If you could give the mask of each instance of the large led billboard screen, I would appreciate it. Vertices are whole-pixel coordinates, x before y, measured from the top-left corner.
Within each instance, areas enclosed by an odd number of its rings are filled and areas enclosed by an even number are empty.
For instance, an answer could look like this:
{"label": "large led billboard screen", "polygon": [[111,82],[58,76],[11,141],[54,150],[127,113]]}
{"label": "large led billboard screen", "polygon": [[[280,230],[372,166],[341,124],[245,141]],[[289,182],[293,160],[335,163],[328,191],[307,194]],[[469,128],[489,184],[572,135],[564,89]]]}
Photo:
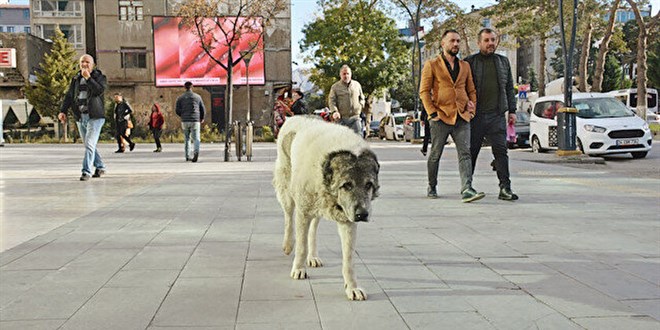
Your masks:
{"label": "large led billboard screen", "polygon": [[[194,27],[188,27],[183,24],[181,17],[171,17],[155,16],[153,20],[155,72],[156,87],[182,86],[184,82],[190,81],[197,86],[215,86],[227,84],[227,72],[204,51],[199,38],[193,31]],[[249,63],[249,75],[250,85],[265,84],[264,67],[263,38],[261,36],[261,18],[252,18],[255,27],[250,31],[242,33],[240,39],[236,42],[232,53],[234,60],[240,57],[240,52],[248,50],[256,43],[257,45],[253,52],[253,56]],[[213,36],[207,35],[211,45],[210,50],[214,58],[219,59],[226,65],[228,48],[221,28],[216,27],[213,31]],[[233,69],[233,85],[247,85],[245,61],[240,61]],[[216,22],[220,22],[225,31],[231,31],[234,17],[207,18],[209,26],[214,26]],[[248,18],[238,18],[238,25]]]}

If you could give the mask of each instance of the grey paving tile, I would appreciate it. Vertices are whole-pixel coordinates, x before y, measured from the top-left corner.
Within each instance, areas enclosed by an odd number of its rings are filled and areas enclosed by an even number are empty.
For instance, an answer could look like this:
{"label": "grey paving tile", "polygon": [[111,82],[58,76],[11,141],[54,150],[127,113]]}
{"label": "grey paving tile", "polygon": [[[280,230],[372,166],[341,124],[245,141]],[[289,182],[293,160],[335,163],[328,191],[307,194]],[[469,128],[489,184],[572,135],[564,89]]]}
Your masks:
{"label": "grey paving tile", "polygon": [[0,309],[2,309],[32,287],[37,282],[46,276],[52,273],[54,271],[46,270],[29,270],[25,271],[0,271]]}
{"label": "grey paving tile", "polygon": [[248,261],[257,260],[276,260],[285,256],[282,249],[283,234],[252,234],[250,241],[250,249],[248,255]]}
{"label": "grey paving tile", "polygon": [[237,324],[236,330],[322,330],[320,323],[290,323],[285,321],[278,323],[257,323]]}
{"label": "grey paving tile", "polygon": [[149,232],[150,231],[129,232],[121,231],[118,233],[110,236],[106,238],[95,246],[95,248],[113,249],[114,248],[138,248],[140,249],[147,245],[159,232],[154,230]]}
{"label": "grey paving tile", "polygon": [[195,246],[147,246],[124,267],[124,270],[151,269],[182,269],[192,253]]}
{"label": "grey paving tile", "polygon": [[582,262],[578,263],[562,262],[545,262],[547,266],[557,270],[581,282],[617,299],[656,299],[660,298],[660,286],[647,281],[628,273],[599,262]]}
{"label": "grey paving tile", "polygon": [[175,284],[158,311],[151,325],[163,327],[190,327],[197,326],[201,327],[224,326],[233,325],[236,320],[239,302],[240,286],[243,278],[237,277],[216,277],[212,278],[180,278]]}
{"label": "grey paving tile", "polygon": [[424,264],[435,264],[458,263],[466,263],[477,262],[477,259],[454,246],[446,242],[440,242],[433,244],[408,244],[403,247],[407,250]]}
{"label": "grey paving tile", "polygon": [[312,300],[265,300],[261,301],[241,301],[238,313],[238,324],[270,323],[275,324],[281,324],[284,317],[289,324],[301,323],[307,324],[314,323],[318,324],[319,320],[315,305]]}
{"label": "grey paving tile", "polygon": [[249,245],[248,242],[201,242],[195,250],[183,270],[181,277],[206,277],[229,276],[242,276],[245,270],[248,249]]}
{"label": "grey paving tile", "polygon": [[481,258],[479,262],[501,275],[516,275],[539,274],[557,274],[556,270],[552,269],[537,261],[530,258],[522,257],[524,258]]}
{"label": "grey paving tile", "polygon": [[60,227],[42,235],[37,236],[22,244],[14,247],[8,250],[3,251],[0,255],[0,266],[4,266],[22,257],[59,238],[72,232],[75,229]]}
{"label": "grey paving tile", "polygon": [[230,220],[228,219],[216,219],[209,227],[202,240],[205,241],[249,241],[250,237],[252,233],[253,223],[254,222],[250,219]]}
{"label": "grey paving tile", "polygon": [[574,318],[573,321],[587,329],[600,329],[623,330],[635,329],[636,330],[657,330],[660,326],[660,322],[649,317],[641,316],[643,317],[625,316],[618,317],[614,316],[609,317]]}
{"label": "grey paving tile", "polygon": [[403,289],[389,290],[385,290],[393,306],[401,313],[423,313],[446,312],[476,312],[475,308],[467,302],[465,298],[461,292],[455,292],[449,289]]}
{"label": "grey paving tile", "polygon": [[422,313],[403,313],[402,316],[411,330],[425,330],[448,329],[458,329],[485,330],[498,329],[492,325],[481,315],[474,311],[468,311],[466,312],[444,312]]}
{"label": "grey paving tile", "polygon": [[580,317],[627,316],[636,314],[629,306],[610,297],[584,284],[562,275],[509,275],[505,277],[510,280],[540,301],[554,309],[571,318]]}
{"label": "grey paving tile", "polygon": [[180,227],[174,226],[170,223],[164,230],[157,234],[149,244],[151,246],[180,246],[195,245],[199,242],[206,231],[206,227],[200,228]]}
{"label": "grey paving tile", "polygon": [[233,326],[223,326],[201,327],[196,327],[198,326],[192,327],[172,326],[171,328],[170,326],[164,327],[155,326],[151,326],[146,329],[149,330],[233,330],[236,328]]}
{"label": "grey paving tile", "polygon": [[10,321],[0,321],[0,329],[7,330],[56,330],[67,320],[63,319],[51,319],[49,320],[32,320]]}
{"label": "grey paving tile", "polygon": [[453,264],[436,264],[428,265],[428,268],[432,271],[449,287],[453,289],[470,290],[507,290],[516,289],[516,286],[508,280],[484,265],[480,263],[470,263],[462,264],[457,263]]}
{"label": "grey paving tile", "polygon": [[641,315],[648,315],[656,320],[660,321],[660,299],[653,299],[649,300],[627,300],[622,302],[629,306],[637,313]]}
{"label": "grey paving tile", "polygon": [[123,270],[116,273],[105,285],[106,288],[120,288],[143,287],[159,286],[168,287],[172,286],[180,272],[179,270],[151,270],[147,269],[145,270],[139,269],[137,270]]}
{"label": "grey paving tile", "polygon": [[[323,329],[408,329],[402,317],[383,295],[369,295],[368,300],[364,301],[347,301],[345,295],[338,297],[332,297],[332,299],[318,299],[317,304],[318,311],[320,318]],[[369,291],[368,287],[364,288]]]}
{"label": "grey paving tile", "polygon": [[466,298],[469,303],[494,326],[500,329],[577,329],[581,329],[575,323],[555,310],[538,301],[533,297],[521,292],[516,292],[512,291],[507,294],[502,294],[470,296]]}
{"label": "grey paving tile", "polygon": [[248,262],[246,267],[243,288],[241,296],[241,301],[264,300],[312,300],[313,296],[311,291],[310,280],[306,279],[302,280],[295,280],[290,277],[291,262],[282,258],[279,260],[268,261],[262,260]]}
{"label": "grey paving tile", "polygon": [[62,267],[86,251],[94,246],[97,242],[91,243],[61,242],[55,241],[42,246],[37,249],[32,251],[28,254],[5,265],[0,269],[4,270],[56,270]]}
{"label": "grey paving tile", "polygon": [[64,268],[48,275],[39,281],[17,299],[0,310],[0,320],[53,319],[59,319],[68,318],[72,315],[91,297],[131,258],[135,255],[136,251],[130,250],[110,249],[112,250],[91,250]]}
{"label": "grey paving tile", "polygon": [[152,287],[124,288],[104,288],[99,291],[87,302],[65,323],[61,329],[78,329],[82,330],[89,329],[106,329],[110,330],[117,329],[127,330],[132,329],[145,329],[150,322],[169,288],[164,286],[163,287],[151,286]]}

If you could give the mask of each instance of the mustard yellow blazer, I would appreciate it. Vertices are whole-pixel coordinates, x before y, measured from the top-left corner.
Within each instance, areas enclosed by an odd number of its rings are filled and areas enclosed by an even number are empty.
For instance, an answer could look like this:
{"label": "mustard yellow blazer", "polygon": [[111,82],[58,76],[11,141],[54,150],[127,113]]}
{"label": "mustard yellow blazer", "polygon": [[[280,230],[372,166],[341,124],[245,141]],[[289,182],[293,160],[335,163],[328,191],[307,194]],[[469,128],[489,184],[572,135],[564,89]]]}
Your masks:
{"label": "mustard yellow blazer", "polygon": [[434,59],[428,60],[425,64],[422,71],[419,94],[425,109],[430,119],[436,116],[445,123],[450,125],[454,125],[459,114],[465,121],[469,122],[474,115],[474,110],[468,112],[467,105],[468,101],[472,101],[476,105],[476,90],[474,84],[470,66],[467,62],[459,59],[460,71],[456,81],[457,82],[453,82],[450,74],[445,64],[441,55]]}

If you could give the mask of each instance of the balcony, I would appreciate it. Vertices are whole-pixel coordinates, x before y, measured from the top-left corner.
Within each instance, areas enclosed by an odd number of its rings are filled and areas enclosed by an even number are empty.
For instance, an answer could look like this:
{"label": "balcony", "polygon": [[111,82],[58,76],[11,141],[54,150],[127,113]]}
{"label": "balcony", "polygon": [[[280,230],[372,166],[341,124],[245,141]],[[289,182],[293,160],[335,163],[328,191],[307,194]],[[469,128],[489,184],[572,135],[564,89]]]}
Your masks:
{"label": "balcony", "polygon": [[33,13],[34,17],[82,17],[82,12],[80,11],[34,11]]}

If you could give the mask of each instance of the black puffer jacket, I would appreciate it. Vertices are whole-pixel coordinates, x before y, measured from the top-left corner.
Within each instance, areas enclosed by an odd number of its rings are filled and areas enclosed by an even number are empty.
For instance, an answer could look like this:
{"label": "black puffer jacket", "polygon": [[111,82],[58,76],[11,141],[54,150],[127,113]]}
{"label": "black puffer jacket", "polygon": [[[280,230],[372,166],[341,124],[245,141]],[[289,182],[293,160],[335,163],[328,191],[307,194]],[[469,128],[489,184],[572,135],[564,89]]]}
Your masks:
{"label": "black puffer jacket", "polygon": [[115,105],[114,116],[115,116],[115,120],[118,124],[119,123],[126,121],[129,117],[128,116],[133,112],[129,104],[124,100],[121,101],[121,102]]}
{"label": "black puffer jacket", "polygon": [[[499,104],[498,108],[502,114],[508,110],[510,114],[516,112],[516,102],[512,77],[510,63],[507,57],[497,54],[492,54],[495,58],[495,62],[498,79],[498,83],[500,92],[499,99]],[[476,90],[477,90],[477,100],[476,113],[479,114],[480,106],[479,100],[482,98],[481,92],[483,91],[483,62],[484,56],[479,53],[475,53],[465,58],[465,61],[469,63],[472,71],[472,75]]]}
{"label": "black puffer jacket", "polygon": [[[104,100],[104,93],[107,87],[107,80],[105,75],[99,70],[95,69],[90,73],[90,77],[87,81],[88,96],[87,101],[87,110],[88,108],[90,118],[94,119],[105,118]],[[81,113],[79,109],[79,102],[78,98],[79,92],[80,80],[82,77],[80,70],[72,79],[68,90],[65,96],[60,112],[66,115],[69,109],[72,109],[76,120],[79,121],[81,117]]]}

